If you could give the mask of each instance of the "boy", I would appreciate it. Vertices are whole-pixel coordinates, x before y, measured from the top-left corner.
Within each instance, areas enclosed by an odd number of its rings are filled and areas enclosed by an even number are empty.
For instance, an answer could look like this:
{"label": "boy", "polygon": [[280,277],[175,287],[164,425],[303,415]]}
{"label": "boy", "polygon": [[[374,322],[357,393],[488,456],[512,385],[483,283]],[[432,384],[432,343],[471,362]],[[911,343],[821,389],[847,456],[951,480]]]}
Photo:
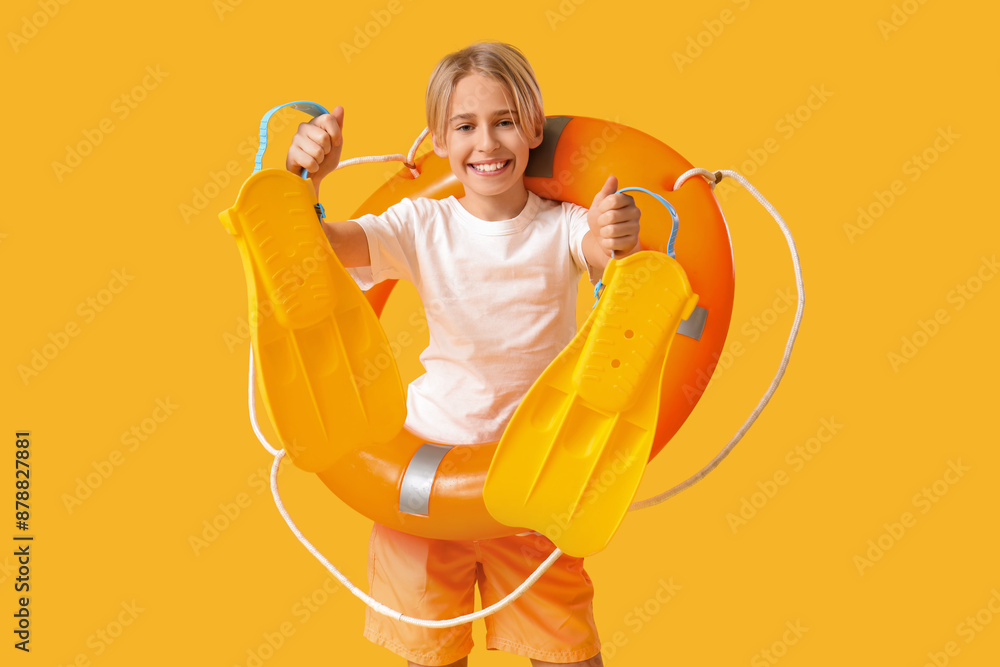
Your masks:
{"label": "boy", "polygon": [[[323,224],[332,248],[363,289],[388,278],[409,279],[416,286],[427,313],[430,341],[420,358],[427,372],[408,386],[406,429],[423,438],[450,445],[498,441],[516,406],[538,376],[575,334],[576,287],[583,270],[596,282],[613,251],[622,257],[638,250],[639,212],[629,196],[615,193],[618,179],[611,175],[589,208],[542,199],[525,189],[523,177],[530,149],[541,144],[544,119],[540,90],[530,65],[518,49],[506,44],[479,43],[445,57],[433,71],[427,90],[427,116],[435,154],[446,159],[465,190],[462,198],[403,200],[379,216],[365,215],[356,220]],[[485,606],[501,598],[520,584],[555,547],[537,532],[466,543],[417,537],[374,525],[368,554],[370,595],[410,616],[448,618],[472,611],[476,581]],[[592,609],[593,586],[579,559],[564,556],[519,600],[486,619],[487,649],[501,649],[530,658],[533,665],[603,665]],[[465,665],[472,645],[470,625],[434,630],[392,620],[367,610],[365,637],[408,659],[411,666]],[[295,173],[307,168],[316,188],[340,161],[344,109],[337,108],[298,127],[285,166]]]}

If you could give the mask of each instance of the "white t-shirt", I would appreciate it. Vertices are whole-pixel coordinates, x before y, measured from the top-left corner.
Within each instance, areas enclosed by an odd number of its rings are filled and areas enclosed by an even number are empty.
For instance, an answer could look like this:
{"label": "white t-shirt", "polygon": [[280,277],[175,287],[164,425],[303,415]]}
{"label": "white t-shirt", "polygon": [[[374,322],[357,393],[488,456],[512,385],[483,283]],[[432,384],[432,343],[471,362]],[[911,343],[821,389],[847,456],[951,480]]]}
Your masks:
{"label": "white t-shirt", "polygon": [[406,428],[420,437],[448,444],[475,444],[498,440],[519,402],[541,373],[575,335],[577,285],[587,266],[581,244],[587,229],[587,209],[575,204],[542,199],[529,191],[526,205],[517,217],[502,221],[484,221],[470,214],[455,197],[404,199],[379,216],[368,214],[357,219],[367,236],[372,266],[348,270],[363,290],[386,279],[407,279],[415,285],[427,315],[430,343],[419,357],[426,372],[408,386]]}

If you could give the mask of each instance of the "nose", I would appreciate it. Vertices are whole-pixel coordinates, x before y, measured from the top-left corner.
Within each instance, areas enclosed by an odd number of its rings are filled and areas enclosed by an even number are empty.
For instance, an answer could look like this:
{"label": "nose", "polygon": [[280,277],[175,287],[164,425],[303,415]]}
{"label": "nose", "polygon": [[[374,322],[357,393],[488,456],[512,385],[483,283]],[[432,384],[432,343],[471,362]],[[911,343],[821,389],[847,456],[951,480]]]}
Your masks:
{"label": "nose", "polygon": [[499,146],[499,142],[496,136],[494,129],[491,124],[486,123],[481,126],[477,140],[477,148],[484,153],[490,153],[496,150]]}

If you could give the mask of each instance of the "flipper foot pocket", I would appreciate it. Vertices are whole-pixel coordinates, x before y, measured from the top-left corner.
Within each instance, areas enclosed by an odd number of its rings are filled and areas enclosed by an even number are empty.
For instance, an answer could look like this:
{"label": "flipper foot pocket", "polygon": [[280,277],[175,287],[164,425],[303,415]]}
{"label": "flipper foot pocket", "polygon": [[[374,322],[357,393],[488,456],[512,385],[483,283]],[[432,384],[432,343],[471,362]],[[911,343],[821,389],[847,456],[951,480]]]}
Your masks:
{"label": "flipper foot pocket", "polygon": [[661,375],[680,322],[689,317],[698,301],[680,264],[664,253],[645,251],[608,264],[603,280],[606,286],[597,307],[568,346],[539,377],[511,419],[498,446],[484,485],[484,500],[491,515],[503,524],[536,530],[548,536],[566,554],[583,557],[603,550],[620,524],[636,492],[651,451],[660,403]]}
{"label": "flipper foot pocket", "polygon": [[225,228],[237,239],[248,284],[251,334],[257,371],[269,417],[292,460],[301,468],[315,473],[327,469],[346,453],[373,442],[386,442],[401,429],[406,414],[403,388],[388,341],[371,306],[333,252],[314,210],[316,196],[311,182],[284,170],[267,169],[256,172],[244,184],[235,205],[219,215]]}

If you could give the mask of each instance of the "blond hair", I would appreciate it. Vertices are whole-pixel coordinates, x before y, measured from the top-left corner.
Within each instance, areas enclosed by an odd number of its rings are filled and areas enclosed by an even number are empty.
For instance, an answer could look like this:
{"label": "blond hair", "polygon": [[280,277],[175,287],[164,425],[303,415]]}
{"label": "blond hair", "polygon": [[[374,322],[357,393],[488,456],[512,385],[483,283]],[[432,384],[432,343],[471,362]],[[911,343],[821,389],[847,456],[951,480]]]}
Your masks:
{"label": "blond hair", "polygon": [[479,42],[445,56],[437,65],[432,73],[427,87],[426,108],[428,127],[440,143],[445,144],[447,119],[453,93],[459,80],[469,75],[478,73],[491,77],[506,88],[514,96],[514,106],[518,115],[518,125],[530,138],[541,134],[545,119],[540,88],[528,60],[515,46],[497,42]]}

